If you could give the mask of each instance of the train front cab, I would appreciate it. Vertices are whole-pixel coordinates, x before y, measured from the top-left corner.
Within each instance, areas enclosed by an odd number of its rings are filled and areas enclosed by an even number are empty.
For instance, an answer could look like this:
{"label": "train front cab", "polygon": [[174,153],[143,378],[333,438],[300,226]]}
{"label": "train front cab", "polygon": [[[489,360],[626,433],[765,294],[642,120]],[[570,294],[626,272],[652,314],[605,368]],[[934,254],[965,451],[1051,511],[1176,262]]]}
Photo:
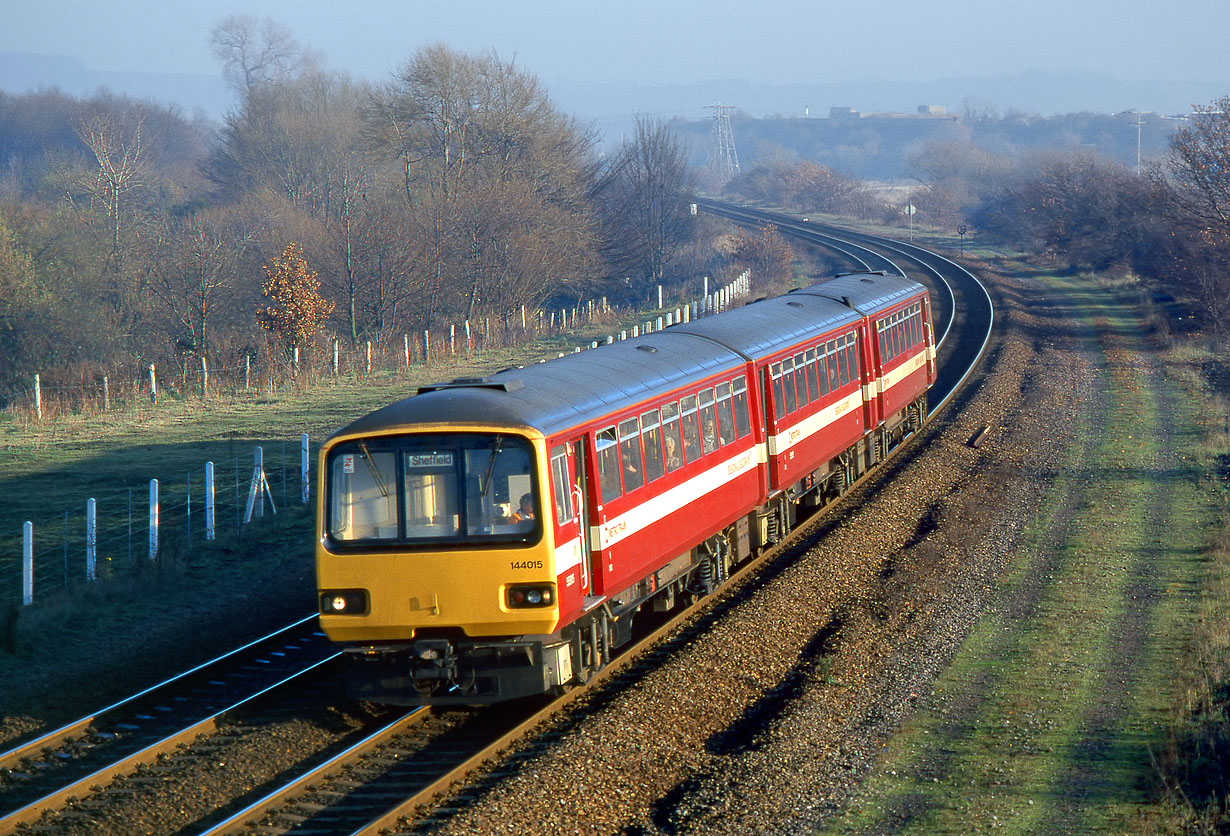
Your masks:
{"label": "train front cab", "polygon": [[317,553],[320,624],[331,640],[346,644],[348,688],[354,697],[395,704],[486,702],[548,691],[572,679],[570,648],[555,635],[560,611],[546,446],[540,433],[493,428],[462,429],[453,425],[330,440],[321,452]]}

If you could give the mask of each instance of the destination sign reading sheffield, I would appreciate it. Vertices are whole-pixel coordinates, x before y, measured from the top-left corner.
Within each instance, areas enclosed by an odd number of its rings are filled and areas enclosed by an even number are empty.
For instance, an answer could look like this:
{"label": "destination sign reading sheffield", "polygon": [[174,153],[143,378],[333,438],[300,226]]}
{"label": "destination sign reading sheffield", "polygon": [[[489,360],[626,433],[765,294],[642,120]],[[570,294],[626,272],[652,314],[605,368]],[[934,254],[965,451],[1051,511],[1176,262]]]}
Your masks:
{"label": "destination sign reading sheffield", "polygon": [[406,462],[407,468],[451,467],[453,464],[453,453],[426,453],[424,454],[408,454]]}

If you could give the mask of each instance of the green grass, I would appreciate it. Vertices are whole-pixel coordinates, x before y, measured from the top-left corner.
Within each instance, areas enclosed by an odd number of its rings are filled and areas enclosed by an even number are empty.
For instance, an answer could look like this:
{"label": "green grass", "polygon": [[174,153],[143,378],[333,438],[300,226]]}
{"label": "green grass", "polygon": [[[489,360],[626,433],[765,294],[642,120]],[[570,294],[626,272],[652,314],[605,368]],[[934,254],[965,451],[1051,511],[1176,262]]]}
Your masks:
{"label": "green grass", "polygon": [[1176,667],[1194,627],[1206,534],[1213,509],[1199,475],[1197,412],[1172,380],[1156,391],[1141,373],[1134,352],[1144,351],[1135,311],[1115,290],[1068,278],[1054,278],[1050,287],[1070,300],[1103,353],[1098,377],[1106,383],[1105,413],[1083,416],[1081,433],[1002,584],[1000,605],[977,626],[936,686],[936,698],[888,743],[883,759],[847,813],[831,822],[824,833],[1110,833],[1137,832],[1161,796],[1153,755],[1165,747],[1171,708],[1181,696]]}

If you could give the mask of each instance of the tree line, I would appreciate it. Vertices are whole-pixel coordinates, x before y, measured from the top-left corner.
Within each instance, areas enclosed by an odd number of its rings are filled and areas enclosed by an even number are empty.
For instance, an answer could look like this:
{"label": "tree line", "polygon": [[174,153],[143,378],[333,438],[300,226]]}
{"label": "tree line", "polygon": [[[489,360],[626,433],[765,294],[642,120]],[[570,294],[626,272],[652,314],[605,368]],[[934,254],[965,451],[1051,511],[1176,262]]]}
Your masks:
{"label": "tree line", "polygon": [[968,137],[928,143],[909,154],[905,162],[914,185],[899,193],[887,194],[867,183],[814,162],[779,157],[737,176],[724,187],[728,197],[775,202],[805,212],[828,212],[905,226],[904,206],[915,206],[915,224],[954,231],[962,228],[977,239],[1048,255],[1073,271],[1131,271],[1169,294],[1198,300],[1204,323],[1221,333],[1230,318],[1230,99],[1229,95],[1193,111],[1182,126],[1171,134],[1164,160],[1138,170],[1092,150],[1043,150],[999,155],[979,147]]}
{"label": "tree line", "polygon": [[[712,229],[688,213],[692,184],[684,148],[666,124],[643,117],[619,149],[604,154],[594,132],[557,108],[535,76],[492,54],[468,55],[437,44],[416,52],[383,84],[369,84],[326,69],[320,56],[300,45],[278,24],[240,15],[219,23],[211,44],[239,101],[219,126],[183,115],[175,108],[101,92],[82,101],[55,91],[0,96],[0,391],[15,391],[35,367],[72,378],[151,363],[184,365],[202,356],[226,366],[244,355],[285,352],[323,335],[349,343],[389,341],[448,323],[482,319],[508,324],[525,307],[576,307],[584,298],[643,299],[655,285],[724,271],[728,258],[699,243]],[[314,296],[295,301],[287,269],[315,276]],[[316,319],[313,335],[284,320],[302,307]]]}

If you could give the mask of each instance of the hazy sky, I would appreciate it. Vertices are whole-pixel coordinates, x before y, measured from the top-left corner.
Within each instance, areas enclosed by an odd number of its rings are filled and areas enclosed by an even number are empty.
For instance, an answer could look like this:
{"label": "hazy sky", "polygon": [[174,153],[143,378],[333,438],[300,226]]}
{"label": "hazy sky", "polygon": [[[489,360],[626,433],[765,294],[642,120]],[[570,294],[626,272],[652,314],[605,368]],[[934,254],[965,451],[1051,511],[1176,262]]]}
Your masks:
{"label": "hazy sky", "polygon": [[441,41],[467,52],[492,49],[545,79],[686,82],[734,77],[753,81],[802,80],[920,79],[1019,72],[1032,69],[1097,71],[1125,79],[1207,79],[1227,76],[1226,36],[1230,31],[1230,4],[1220,0],[980,0],[929,3],[924,0],[823,0],[748,0],[738,3],[715,0],[620,0],[601,4],[585,2],[495,2],[491,0],[248,0],[241,4],[224,0],[3,0],[0,52],[33,52],[76,56],[94,70],[214,73],[218,68],[207,47],[210,29],[226,15],[242,10],[260,17],[269,16],[291,28],[303,43],[324,52],[329,68],[376,80],[387,75],[423,44]]}

